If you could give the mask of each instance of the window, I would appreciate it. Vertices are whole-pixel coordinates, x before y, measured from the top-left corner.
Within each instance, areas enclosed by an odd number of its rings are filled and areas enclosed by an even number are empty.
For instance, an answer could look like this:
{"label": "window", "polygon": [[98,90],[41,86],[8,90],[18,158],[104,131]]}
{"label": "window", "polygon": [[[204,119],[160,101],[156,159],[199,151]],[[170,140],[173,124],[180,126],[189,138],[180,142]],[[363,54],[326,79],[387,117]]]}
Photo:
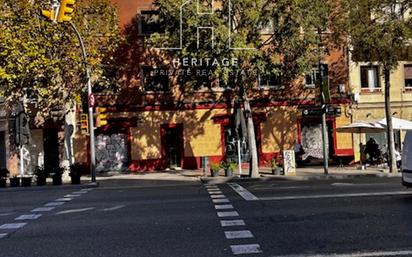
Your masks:
{"label": "window", "polygon": [[279,75],[271,74],[268,74],[264,75],[259,75],[258,80],[259,84],[259,88],[268,89],[281,89],[282,87],[281,80],[281,76]]}
{"label": "window", "polygon": [[412,64],[407,64],[405,65],[404,66],[404,73],[405,85],[404,83],[405,88],[409,88],[412,89]]}
{"label": "window", "polygon": [[[318,66],[314,67],[313,67],[310,73],[305,76],[305,87],[308,88],[315,88],[317,81],[319,78],[320,74]],[[328,65],[326,64],[321,64],[322,76],[323,80],[324,80],[328,81]]]}
{"label": "window", "polygon": [[363,89],[367,89],[372,90],[380,88],[379,77],[379,70],[378,66],[361,66],[361,88]]}
{"label": "window", "polygon": [[147,91],[169,91],[169,84],[168,69],[165,67],[157,67],[143,66],[142,68],[143,76],[143,80],[144,90]]}
{"label": "window", "polygon": [[160,33],[162,32],[160,27],[159,20],[159,11],[153,10],[148,10],[144,11],[141,11],[139,22],[139,34],[142,36],[148,36],[152,34],[157,32]]}

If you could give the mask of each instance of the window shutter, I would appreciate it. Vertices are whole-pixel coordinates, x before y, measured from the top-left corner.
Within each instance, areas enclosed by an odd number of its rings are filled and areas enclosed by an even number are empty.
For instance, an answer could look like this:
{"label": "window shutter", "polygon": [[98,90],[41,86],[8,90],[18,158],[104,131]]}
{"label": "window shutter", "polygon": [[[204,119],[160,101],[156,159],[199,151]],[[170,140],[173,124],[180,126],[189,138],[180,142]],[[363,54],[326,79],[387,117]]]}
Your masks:
{"label": "window shutter", "polygon": [[405,79],[412,79],[412,65],[405,65],[404,67],[404,71]]}

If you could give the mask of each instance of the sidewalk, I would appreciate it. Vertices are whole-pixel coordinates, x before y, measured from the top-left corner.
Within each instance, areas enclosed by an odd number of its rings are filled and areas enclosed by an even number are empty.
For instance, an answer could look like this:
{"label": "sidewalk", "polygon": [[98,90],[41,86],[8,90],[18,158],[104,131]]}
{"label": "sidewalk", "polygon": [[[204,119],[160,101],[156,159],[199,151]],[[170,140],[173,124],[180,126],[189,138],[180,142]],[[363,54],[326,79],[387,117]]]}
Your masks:
{"label": "sidewalk", "polygon": [[[302,168],[297,168],[296,174],[287,176],[281,175],[272,175],[270,168],[260,168],[260,178],[250,178],[246,177],[240,178],[239,172],[235,172],[235,177],[231,178],[226,177],[222,177],[222,172],[219,177],[202,177],[201,180],[205,183],[223,183],[231,181],[239,181],[248,180],[252,181],[267,180],[288,180],[299,181],[316,180],[339,179],[349,179],[367,177],[401,177],[401,172],[393,173],[389,173],[388,169],[379,168],[375,167],[369,167],[365,170],[361,170],[354,167],[329,167],[328,174],[329,175],[325,175],[324,172],[323,167],[306,167]],[[243,170],[241,174],[248,174],[248,170]]]}
{"label": "sidewalk", "polygon": [[[297,181],[312,180],[337,179],[343,179],[367,177],[401,177],[401,173],[389,173],[387,169],[373,167],[369,167],[365,170],[361,170],[354,167],[329,167],[329,175],[324,175],[323,167],[306,167],[302,168],[298,168],[296,174],[288,176],[280,175],[272,175],[270,168],[260,168],[260,177],[258,178],[241,177],[238,170],[234,172],[234,177],[225,177],[224,172],[220,171],[219,177],[210,177],[210,172],[208,171],[205,178],[201,170],[180,170],[162,171],[142,173],[129,173],[125,174],[117,173],[107,173],[103,175],[98,175],[97,180],[99,181],[112,180],[140,180],[163,181],[171,181],[192,182],[201,180],[201,181],[206,183],[211,182],[224,183],[229,181],[248,180],[293,180]],[[242,175],[249,174],[247,169],[242,170]]]}

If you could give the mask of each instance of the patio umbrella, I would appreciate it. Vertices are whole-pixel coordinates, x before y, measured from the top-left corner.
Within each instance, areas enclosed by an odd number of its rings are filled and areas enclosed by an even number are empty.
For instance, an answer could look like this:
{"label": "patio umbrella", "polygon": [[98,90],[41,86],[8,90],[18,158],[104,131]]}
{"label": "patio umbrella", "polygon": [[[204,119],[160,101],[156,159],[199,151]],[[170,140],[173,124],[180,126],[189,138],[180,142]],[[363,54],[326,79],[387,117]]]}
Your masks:
{"label": "patio umbrella", "polygon": [[[381,124],[377,123],[360,122],[356,122],[348,125],[337,128],[335,130],[340,133],[358,133],[359,135],[359,142],[361,142],[361,134],[364,133],[376,133],[383,132],[386,130],[385,129]],[[361,153],[360,151],[360,164],[362,167],[362,162]]]}
{"label": "patio umbrella", "polygon": [[[392,119],[392,123],[393,129],[398,130],[412,130],[412,122],[407,120],[396,118],[393,117]],[[377,123],[381,125],[386,127],[386,118],[383,119],[378,121]]]}

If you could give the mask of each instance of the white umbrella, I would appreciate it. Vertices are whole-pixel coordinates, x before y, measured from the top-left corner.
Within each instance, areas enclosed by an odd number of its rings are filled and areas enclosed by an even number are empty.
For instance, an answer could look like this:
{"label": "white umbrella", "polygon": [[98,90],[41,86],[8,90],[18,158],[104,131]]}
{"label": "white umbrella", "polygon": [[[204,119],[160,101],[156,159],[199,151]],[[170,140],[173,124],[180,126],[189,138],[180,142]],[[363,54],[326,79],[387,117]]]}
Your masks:
{"label": "white umbrella", "polygon": [[381,124],[377,123],[360,122],[357,122],[344,126],[334,129],[338,132],[343,133],[376,133],[383,132],[386,130],[385,129]]}
{"label": "white umbrella", "polygon": [[[386,130],[385,129],[381,124],[377,123],[360,122],[356,122],[348,125],[337,128],[335,130],[340,133],[358,133],[359,135],[359,142],[361,142],[361,133],[378,133],[383,132]],[[360,154],[360,164],[362,167],[362,160],[361,151]]]}
{"label": "white umbrella", "polygon": [[[398,130],[412,130],[412,122],[407,120],[396,118],[393,117],[392,120],[393,129]],[[378,121],[377,123],[382,125],[386,127],[386,118],[383,119]]]}

